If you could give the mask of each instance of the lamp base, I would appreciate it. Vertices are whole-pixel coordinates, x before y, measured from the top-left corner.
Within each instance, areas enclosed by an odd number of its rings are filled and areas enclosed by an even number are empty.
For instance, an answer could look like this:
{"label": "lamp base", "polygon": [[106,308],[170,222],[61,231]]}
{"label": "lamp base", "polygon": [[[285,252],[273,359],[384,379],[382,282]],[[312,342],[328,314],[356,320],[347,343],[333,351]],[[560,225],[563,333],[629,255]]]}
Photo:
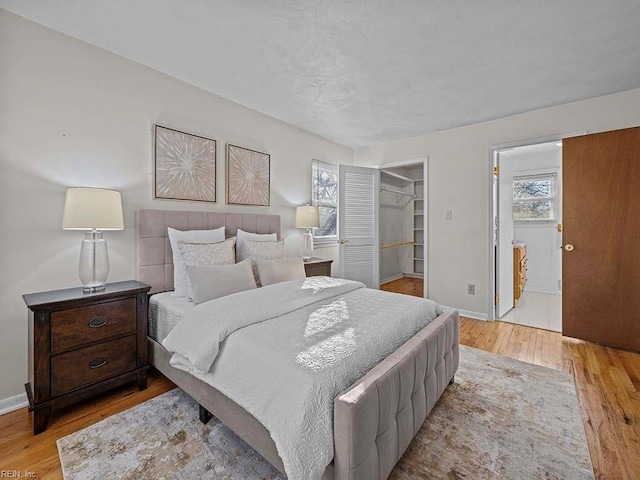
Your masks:
{"label": "lamp base", "polygon": [[88,287],[84,287],[83,285],[83,293],[86,294],[92,294],[99,293],[105,291],[106,287],[105,285],[101,285],[103,286]]}
{"label": "lamp base", "polygon": [[84,293],[96,293],[104,290],[109,271],[109,263],[106,239],[104,241],[102,232],[94,230],[85,234],[85,238],[82,242],[79,265],[79,277],[82,283]]}
{"label": "lamp base", "polygon": [[304,262],[309,262],[313,255],[314,250],[313,241],[313,236],[311,232],[311,229],[307,229],[303,235],[302,244],[301,254]]}

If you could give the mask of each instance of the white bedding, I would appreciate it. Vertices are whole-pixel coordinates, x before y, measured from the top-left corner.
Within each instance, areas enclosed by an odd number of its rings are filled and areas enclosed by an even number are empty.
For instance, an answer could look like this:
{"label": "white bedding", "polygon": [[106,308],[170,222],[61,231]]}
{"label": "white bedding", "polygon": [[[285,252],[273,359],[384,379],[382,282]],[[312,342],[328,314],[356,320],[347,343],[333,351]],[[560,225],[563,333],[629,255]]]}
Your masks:
{"label": "white bedding", "polygon": [[178,323],[187,311],[195,308],[195,304],[184,297],[175,297],[172,292],[167,292],[152,295],[149,300],[148,321],[148,336],[160,343]]}
{"label": "white bedding", "polygon": [[306,279],[282,283],[232,295],[201,304],[185,315],[162,343],[174,355],[171,361],[175,367],[188,371],[220,391],[249,412],[269,430],[290,480],[319,479],[326,467],[333,460],[333,399],[441,313],[440,307],[427,300],[368,289],[361,283],[323,277],[312,277]]}

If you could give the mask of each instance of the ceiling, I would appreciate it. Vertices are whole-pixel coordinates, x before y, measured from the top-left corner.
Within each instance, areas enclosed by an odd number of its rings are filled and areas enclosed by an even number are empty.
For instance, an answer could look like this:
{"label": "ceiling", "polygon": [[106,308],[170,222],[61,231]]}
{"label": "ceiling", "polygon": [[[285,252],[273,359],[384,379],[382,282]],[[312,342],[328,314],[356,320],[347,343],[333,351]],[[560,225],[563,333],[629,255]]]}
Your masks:
{"label": "ceiling", "polygon": [[482,1],[388,0],[189,0],[121,0],[99,1],[77,0],[0,0],[0,7],[327,138],[352,147],[394,140],[497,118],[543,107],[640,87],[640,2],[636,0],[486,0]]}

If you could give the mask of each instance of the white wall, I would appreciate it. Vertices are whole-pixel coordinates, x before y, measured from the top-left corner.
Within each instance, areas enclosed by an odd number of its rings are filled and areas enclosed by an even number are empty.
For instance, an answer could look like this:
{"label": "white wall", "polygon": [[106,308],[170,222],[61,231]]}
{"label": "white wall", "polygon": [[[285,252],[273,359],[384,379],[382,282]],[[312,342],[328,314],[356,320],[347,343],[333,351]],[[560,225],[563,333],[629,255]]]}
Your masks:
{"label": "white wall", "polygon": [[[352,163],[352,150],[331,142],[115,55],[0,10],[0,249],[0,399],[22,394],[27,377],[27,310],[21,298],[23,293],[78,286],[77,266],[82,233],[60,230],[65,189],[70,186],[102,186],[116,189],[122,192],[125,218],[125,231],[106,233],[111,261],[110,281],[130,279],[135,277],[135,236],[134,211],[143,208],[200,210],[278,214],[282,216],[283,232],[289,252],[299,252],[300,232],[294,229],[294,207],[311,199],[311,158],[333,163]],[[152,152],[153,126],[155,122],[218,140],[218,204],[152,200],[153,157]],[[226,141],[271,153],[271,208],[226,207],[224,203],[224,149]],[[337,259],[337,247],[317,248],[316,255]],[[220,65],[220,74],[224,76],[224,65]]]}
{"label": "white wall", "polygon": [[557,190],[558,200],[556,212],[557,218],[550,222],[538,222],[514,221],[514,239],[527,244],[527,281],[524,290],[546,293],[561,293],[560,287],[562,259],[561,245],[562,241],[561,233],[557,232],[557,224],[562,222],[561,195],[561,181],[562,149],[553,143],[546,150],[530,152],[526,149],[516,149],[501,155],[501,160],[513,163],[513,177],[549,173],[557,175]]}
{"label": "white wall", "polygon": [[[429,156],[429,296],[440,303],[484,315],[488,312],[488,225],[489,169],[488,150],[490,146],[570,132],[583,131],[596,132],[640,125],[640,89],[534,111],[497,120],[359,149],[354,154],[354,163],[363,166],[380,164],[425,156]],[[476,284],[476,295],[466,294],[468,282]],[[453,212],[452,221],[445,221],[445,213],[450,208]]]}

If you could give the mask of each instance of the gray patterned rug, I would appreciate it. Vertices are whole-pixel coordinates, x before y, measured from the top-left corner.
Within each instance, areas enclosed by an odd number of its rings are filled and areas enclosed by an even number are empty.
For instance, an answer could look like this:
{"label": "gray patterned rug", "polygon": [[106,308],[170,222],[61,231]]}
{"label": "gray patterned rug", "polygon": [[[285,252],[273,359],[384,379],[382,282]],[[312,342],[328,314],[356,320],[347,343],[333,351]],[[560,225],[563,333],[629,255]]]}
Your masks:
{"label": "gray patterned rug", "polygon": [[[573,379],[565,373],[521,362],[467,347],[461,347],[461,361],[455,384],[447,389],[391,475],[392,479],[591,479],[593,474]],[[214,418],[206,426],[199,422],[197,404],[179,389],[169,392],[61,439],[57,443],[64,476],[67,480],[96,479],[274,479],[283,477],[246,444]]]}

